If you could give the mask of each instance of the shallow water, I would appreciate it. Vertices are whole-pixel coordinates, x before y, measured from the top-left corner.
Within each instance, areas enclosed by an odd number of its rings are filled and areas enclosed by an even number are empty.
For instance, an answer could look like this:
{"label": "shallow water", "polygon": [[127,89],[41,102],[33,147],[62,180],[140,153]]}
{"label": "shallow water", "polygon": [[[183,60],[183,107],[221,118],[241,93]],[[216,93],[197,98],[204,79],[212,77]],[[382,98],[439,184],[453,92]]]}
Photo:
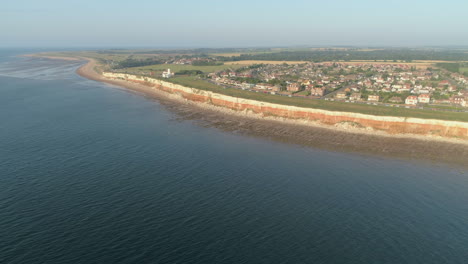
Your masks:
{"label": "shallow water", "polygon": [[197,125],[194,121],[182,120],[158,102],[121,89],[81,78],[74,73],[80,62],[13,57],[26,51],[4,51],[0,52],[0,218],[0,263],[466,263],[468,256],[468,172],[462,167],[323,150],[233,134]]}

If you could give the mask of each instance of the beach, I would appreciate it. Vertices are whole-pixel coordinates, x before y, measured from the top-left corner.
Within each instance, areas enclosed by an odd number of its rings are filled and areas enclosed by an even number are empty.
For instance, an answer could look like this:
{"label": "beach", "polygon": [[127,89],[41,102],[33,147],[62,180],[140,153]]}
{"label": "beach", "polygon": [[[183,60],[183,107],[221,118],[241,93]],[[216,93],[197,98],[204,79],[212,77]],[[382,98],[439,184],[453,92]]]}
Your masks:
{"label": "beach", "polygon": [[97,64],[94,60],[88,59],[87,63],[80,67],[76,72],[82,77],[119,86],[157,100],[172,112],[176,113],[181,120],[190,120],[202,126],[213,127],[224,131],[289,143],[315,147],[333,151],[355,152],[365,154],[387,156],[408,159],[421,159],[438,162],[464,164],[468,158],[468,145],[465,140],[453,139],[432,136],[410,135],[390,135],[380,131],[369,131],[343,126],[329,126],[295,120],[288,120],[269,117],[263,117],[253,114],[239,113],[232,110],[189,101],[174,95],[137,83],[105,78],[94,70]]}

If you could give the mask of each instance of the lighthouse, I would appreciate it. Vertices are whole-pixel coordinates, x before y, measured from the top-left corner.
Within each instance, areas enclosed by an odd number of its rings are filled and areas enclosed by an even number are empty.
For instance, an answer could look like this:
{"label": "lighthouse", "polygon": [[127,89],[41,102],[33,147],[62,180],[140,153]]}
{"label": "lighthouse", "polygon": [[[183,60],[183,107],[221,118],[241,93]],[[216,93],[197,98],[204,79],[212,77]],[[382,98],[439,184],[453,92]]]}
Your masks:
{"label": "lighthouse", "polygon": [[174,72],[173,74],[169,68],[167,71],[163,71],[162,76],[164,78],[169,78],[173,76],[174,76]]}

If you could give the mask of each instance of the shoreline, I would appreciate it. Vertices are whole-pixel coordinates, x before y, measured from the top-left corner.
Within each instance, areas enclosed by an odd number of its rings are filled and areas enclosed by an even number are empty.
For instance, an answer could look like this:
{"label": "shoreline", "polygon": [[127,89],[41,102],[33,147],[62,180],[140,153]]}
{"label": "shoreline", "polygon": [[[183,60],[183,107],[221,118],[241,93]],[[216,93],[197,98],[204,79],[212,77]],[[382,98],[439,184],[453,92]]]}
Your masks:
{"label": "shoreline", "polygon": [[149,87],[142,84],[120,80],[107,79],[94,70],[96,63],[93,59],[83,58],[89,61],[77,69],[76,73],[85,78],[118,86],[157,100],[182,120],[190,120],[206,127],[213,127],[223,131],[268,139],[281,142],[314,147],[330,151],[351,152],[408,159],[413,159],[447,163],[465,164],[468,159],[468,141],[459,139],[447,138],[436,136],[426,136],[410,134],[391,134],[381,131],[368,131],[361,129],[331,126],[298,120],[288,120],[284,118],[265,117],[252,113],[240,112],[226,108],[190,101],[179,96]]}

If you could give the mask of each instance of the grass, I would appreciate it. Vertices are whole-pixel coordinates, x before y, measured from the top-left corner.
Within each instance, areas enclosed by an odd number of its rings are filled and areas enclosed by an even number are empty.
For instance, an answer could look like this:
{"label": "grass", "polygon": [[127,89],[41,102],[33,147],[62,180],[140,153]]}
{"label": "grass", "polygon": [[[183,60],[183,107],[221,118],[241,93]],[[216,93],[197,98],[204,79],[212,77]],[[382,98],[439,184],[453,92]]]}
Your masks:
{"label": "grass", "polygon": [[227,89],[200,79],[194,76],[183,76],[169,79],[168,81],[178,84],[203,90],[206,90],[230,96],[261,101],[279,104],[335,111],[351,112],[381,116],[410,117],[428,119],[435,119],[468,122],[468,113],[454,112],[435,111],[420,109],[409,109],[402,107],[398,108],[392,107],[379,106],[328,101],[323,100],[282,96],[266,94],[267,93],[258,93],[230,88]]}
{"label": "grass", "polygon": [[447,110],[467,110],[465,109],[464,108],[460,106],[446,105],[429,105],[428,108],[438,109]]}
{"label": "grass", "polygon": [[150,71],[161,72],[168,69],[169,68],[173,72],[177,73],[178,71],[187,70],[199,70],[205,73],[207,73],[224,70],[229,69],[235,69],[245,66],[243,65],[227,65],[205,66],[182,65],[177,64],[162,64],[158,65],[152,65],[141,67],[135,67],[123,69],[124,71],[131,72],[146,71]]}
{"label": "grass", "polygon": [[466,73],[464,72],[468,73],[468,67],[461,67],[459,71],[461,72],[459,73]]}
{"label": "grass", "polygon": [[306,91],[301,91],[294,94],[294,95],[303,96],[308,96],[310,94],[309,91],[304,90]]}

